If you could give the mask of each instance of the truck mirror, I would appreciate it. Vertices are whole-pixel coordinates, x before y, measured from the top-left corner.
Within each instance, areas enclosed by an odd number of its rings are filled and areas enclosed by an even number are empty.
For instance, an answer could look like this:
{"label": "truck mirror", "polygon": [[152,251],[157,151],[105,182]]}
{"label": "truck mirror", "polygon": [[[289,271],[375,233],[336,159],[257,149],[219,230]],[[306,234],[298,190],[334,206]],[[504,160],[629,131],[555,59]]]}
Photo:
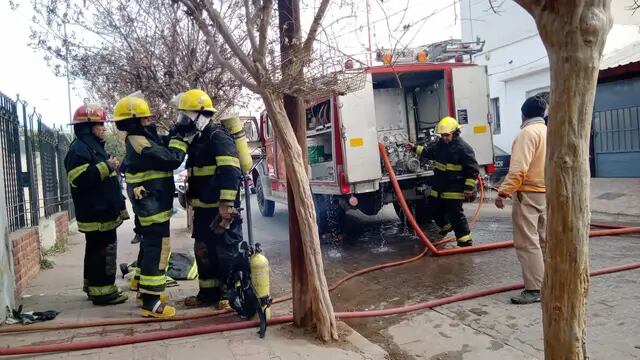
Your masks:
{"label": "truck mirror", "polygon": [[245,134],[249,142],[256,142],[260,141],[259,129],[257,121],[254,116],[245,120],[244,125]]}

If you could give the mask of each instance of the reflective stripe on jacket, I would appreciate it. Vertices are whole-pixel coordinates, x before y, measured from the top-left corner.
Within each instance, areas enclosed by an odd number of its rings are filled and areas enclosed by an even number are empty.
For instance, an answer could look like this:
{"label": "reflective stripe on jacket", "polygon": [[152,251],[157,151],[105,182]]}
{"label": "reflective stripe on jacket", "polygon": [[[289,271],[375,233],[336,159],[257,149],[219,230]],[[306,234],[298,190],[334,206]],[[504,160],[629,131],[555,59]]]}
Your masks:
{"label": "reflective stripe on jacket", "polygon": [[169,221],[172,214],[175,188],[173,177],[173,170],[179,167],[185,157],[189,144],[178,138],[174,138],[166,145],[153,129],[146,127],[144,131],[139,134],[128,134],[126,140],[126,172],[125,177],[127,184],[127,190],[134,212],[137,216],[141,226],[144,227]]}
{"label": "reflective stripe on jacket", "polygon": [[470,145],[457,135],[448,145],[441,139],[433,146],[426,148],[422,146],[418,146],[416,150],[422,160],[433,160],[434,166],[434,177],[430,196],[444,199],[455,200],[460,200],[464,199],[464,190],[474,190],[479,172],[479,166],[475,158],[474,152]]}
{"label": "reflective stripe on jacket", "polygon": [[102,232],[112,230],[121,225],[123,221],[128,218],[123,197],[117,175],[107,163],[108,155],[104,149],[104,143],[93,135],[87,133],[79,136],[72,142],[66,155],[64,162],[76,214],[76,218],[79,231],[84,233],[98,231]]}
{"label": "reflective stripe on jacket", "polygon": [[189,175],[189,195],[191,199],[191,203],[194,208],[217,208],[220,202],[227,202],[239,207],[239,189],[242,173],[235,142],[226,129],[222,125],[213,123],[206,126],[200,134],[195,137],[189,149],[189,154],[187,162],[187,167]]}

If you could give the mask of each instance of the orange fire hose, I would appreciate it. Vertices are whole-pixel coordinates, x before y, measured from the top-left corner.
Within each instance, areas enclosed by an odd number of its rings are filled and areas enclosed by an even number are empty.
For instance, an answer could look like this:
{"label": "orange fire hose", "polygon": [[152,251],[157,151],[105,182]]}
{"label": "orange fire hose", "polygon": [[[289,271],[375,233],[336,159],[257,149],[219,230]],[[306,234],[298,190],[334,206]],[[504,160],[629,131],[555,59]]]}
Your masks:
{"label": "orange fire hose", "polygon": [[[328,288],[331,292],[352,278],[374,271],[398,266],[418,261],[429,252],[437,256],[453,255],[463,253],[477,252],[513,246],[513,241],[506,241],[460,248],[440,250],[435,247],[455,239],[456,238],[448,238],[432,243],[418,225],[407,204],[387,155],[384,145],[379,144],[380,153],[399,201],[407,220],[425,246],[424,250],[416,256],[406,259],[377,265],[361,269],[342,278]],[[164,319],[143,318],[137,319],[123,319],[107,320],[79,323],[56,324],[21,327],[0,328],[0,335],[24,332],[28,332],[82,328],[104,326],[138,324],[158,322],[183,321],[207,318],[231,313],[231,310],[222,310],[218,311],[210,311],[192,315],[187,315]],[[591,224],[597,227],[607,228],[611,230],[598,230],[590,232],[590,237],[640,233],[640,227],[625,227],[603,224]],[[477,222],[484,199],[484,186],[479,176],[480,192],[479,203],[473,218],[470,223],[472,227]],[[279,303],[291,299],[293,295],[289,294],[274,299],[273,303]]]}
{"label": "orange fire hose", "polygon": [[[18,325],[6,328],[0,328],[0,335],[24,332],[31,332],[70,329],[93,327],[123,325],[133,325],[157,322],[186,321],[212,317],[232,313],[230,310],[218,310],[216,311],[210,311],[189,315],[176,316],[172,318],[162,319],[149,318],[129,319],[100,320],[96,321],[77,323],[34,325],[18,327]],[[339,279],[329,287],[329,291],[333,291],[346,282],[355,277],[371,272],[403,265],[417,261],[424,257],[430,249],[426,248],[417,255],[410,258],[377,265],[358,270],[344,277]],[[470,224],[472,226],[478,221],[484,198],[484,190],[481,177],[479,177],[480,188],[479,203]],[[290,294],[273,299],[274,304],[290,300],[293,296]],[[432,244],[436,246],[456,239],[451,237]]]}
{"label": "orange fire hose", "polygon": [[[235,330],[252,328],[258,325],[258,320],[253,321],[243,321],[221,324],[213,324],[184,329],[166,330],[121,337],[68,343],[53,343],[41,345],[30,345],[15,347],[8,347],[0,348],[0,356],[73,351],[93,349],[155,341]],[[335,313],[338,319],[363,318],[401,314],[426,309],[471,299],[523,288],[525,286],[521,283],[480,290],[432,300],[416,304],[387,309],[341,312]],[[640,263],[636,262],[614,267],[606,268],[591,272],[590,276],[596,276],[623,271],[631,270],[640,268]],[[268,323],[272,325],[292,322],[294,318],[290,315],[270,319]]]}

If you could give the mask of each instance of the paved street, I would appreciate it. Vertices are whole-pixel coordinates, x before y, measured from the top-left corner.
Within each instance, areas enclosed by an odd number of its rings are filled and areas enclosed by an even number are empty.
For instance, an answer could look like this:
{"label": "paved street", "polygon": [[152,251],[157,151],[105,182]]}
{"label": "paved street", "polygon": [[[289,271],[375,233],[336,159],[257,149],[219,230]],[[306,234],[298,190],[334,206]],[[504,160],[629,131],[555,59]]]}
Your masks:
{"label": "paved street", "polygon": [[[509,304],[509,297],[518,292],[510,292],[440,307],[433,310],[380,318],[346,321],[349,325],[371,340],[380,345],[395,359],[431,358],[436,359],[512,359],[541,358],[543,349],[541,311],[538,305],[520,307]],[[405,305],[479,289],[521,282],[520,267],[513,248],[439,258],[428,257],[409,265],[375,272],[352,280],[331,293],[336,310],[378,309]],[[637,289],[640,282],[639,270],[592,278],[589,305],[589,349],[592,359],[603,359],[613,352],[616,359],[634,359],[640,357],[640,337],[636,329],[640,328],[640,318],[634,310],[640,301]],[[357,213],[350,213],[348,232],[344,241],[330,241],[322,244],[328,283],[348,273],[370,265],[411,257],[422,250],[420,243],[398,220],[392,207],[386,206],[378,216],[370,217]],[[278,282],[288,277],[286,210],[285,206],[277,206],[274,221],[256,216],[256,228],[264,229],[258,234],[271,234],[262,241],[277,275]],[[591,239],[591,268],[596,269],[638,261],[640,236],[595,238]],[[497,210],[491,202],[483,205],[479,220],[473,229],[474,241],[481,244],[512,239],[510,209]],[[477,204],[467,204],[466,212],[470,217],[475,211]],[[281,287],[288,291],[288,282]],[[629,332],[637,334],[630,337]]]}
{"label": "paved street", "polygon": [[[323,357],[363,358],[380,356],[395,359],[533,359],[542,357],[541,311],[538,305],[518,307],[509,304],[508,299],[514,292],[500,294],[403,315],[346,321],[357,333],[365,350],[353,351],[352,342],[343,343],[344,352],[324,353]],[[439,258],[428,257],[409,265],[375,272],[351,280],[332,293],[335,309],[341,311],[360,309],[379,309],[410,304],[478,289],[520,282],[520,269],[513,248],[488,252]],[[391,207],[387,205],[378,216],[370,217],[355,212],[348,214],[348,227],[344,240],[324,239],[322,246],[327,277],[330,284],[346,274],[364,267],[413,256],[422,250],[419,240],[400,222]],[[637,330],[640,326],[640,317],[635,310],[640,300],[637,290],[640,279],[636,270],[592,279],[589,314],[589,350],[592,359],[603,359],[614,353],[616,359],[632,359],[640,357],[640,342]],[[23,302],[27,309],[42,309],[43,305],[63,311],[57,321],[87,321],[108,318],[138,317],[132,302],[114,307],[95,307],[86,301],[79,288],[81,281],[82,238],[74,235],[70,252],[54,259],[57,264],[54,269],[42,272],[31,285]],[[262,244],[272,268],[272,294],[276,297],[290,292],[290,275],[287,214],[286,207],[277,204],[274,218],[263,218],[253,203],[256,240]],[[591,265],[593,269],[638,261],[639,236],[594,238],[591,242]],[[484,243],[511,239],[510,210],[496,210],[491,203],[485,203],[480,220],[473,229],[475,243]],[[50,333],[12,338],[11,346],[39,342],[50,342],[60,338],[66,341],[131,334],[134,330],[127,326]],[[246,358],[268,358],[284,347],[279,339],[293,338],[286,333],[294,330],[273,327],[274,334],[267,343],[256,341],[248,330],[242,339],[259,345],[254,354]],[[192,242],[186,229],[186,214],[180,209],[172,220],[172,251],[192,252]],[[132,236],[131,222],[127,222],[119,231],[119,262],[135,260],[137,245],[128,244]],[[201,339],[217,342],[230,351],[229,359],[244,358],[238,352],[238,343],[228,339],[229,335],[213,334]],[[188,345],[193,339],[163,341],[164,357],[171,353],[190,354]],[[196,291],[197,281],[185,281],[178,287],[170,288],[171,300],[177,300]],[[185,327],[180,324],[154,324],[137,327],[136,332]],[[298,358],[310,351],[320,356],[321,351],[308,344],[293,355],[287,355],[281,358]],[[152,345],[146,344],[113,351],[136,354],[134,358],[144,358],[137,349],[146,349]],[[275,314],[290,313],[290,302],[274,306]],[[466,213],[472,215],[476,204],[468,204]],[[178,304],[178,311],[191,312]],[[200,320],[190,323],[194,325],[207,324]],[[10,337],[0,337],[1,343]],[[228,318],[219,321],[233,321]]]}

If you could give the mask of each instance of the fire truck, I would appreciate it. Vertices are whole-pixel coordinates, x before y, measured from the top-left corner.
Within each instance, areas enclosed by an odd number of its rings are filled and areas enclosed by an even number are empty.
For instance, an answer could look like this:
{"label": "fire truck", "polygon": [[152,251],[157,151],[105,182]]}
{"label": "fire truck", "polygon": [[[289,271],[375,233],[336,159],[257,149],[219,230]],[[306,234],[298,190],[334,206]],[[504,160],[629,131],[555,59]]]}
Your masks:
{"label": "fire truck", "polygon": [[[346,211],[359,210],[366,215],[376,215],[385,204],[393,204],[401,217],[396,195],[382,163],[378,143],[384,144],[406,200],[418,216],[427,210],[430,179],[434,175],[432,162],[421,162],[414,153],[405,149],[405,144],[413,143],[431,146],[437,139],[434,130],[436,123],[444,116],[454,116],[462,126],[462,138],[472,146],[484,175],[492,173],[494,158],[489,109],[489,93],[486,67],[458,62],[436,63],[424,62],[370,67],[365,70],[363,86],[353,91],[306,101],[307,143],[310,183],[316,207],[318,227],[321,233],[344,224]],[[273,217],[276,203],[286,204],[287,198],[286,175],[283,157],[268,114],[264,111],[259,118],[259,133],[264,157],[256,163],[253,175],[260,212],[265,217]]]}

